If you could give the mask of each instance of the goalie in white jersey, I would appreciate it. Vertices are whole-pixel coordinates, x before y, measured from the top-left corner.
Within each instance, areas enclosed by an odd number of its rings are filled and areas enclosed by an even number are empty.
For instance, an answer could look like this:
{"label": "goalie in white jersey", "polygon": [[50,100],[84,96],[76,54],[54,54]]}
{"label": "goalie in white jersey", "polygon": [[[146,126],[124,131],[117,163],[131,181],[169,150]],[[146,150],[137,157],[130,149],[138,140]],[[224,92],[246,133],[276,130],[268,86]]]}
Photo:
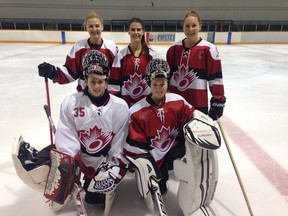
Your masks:
{"label": "goalie in white jersey", "polygon": [[[23,141],[14,147],[13,157],[16,170],[20,178],[28,185],[43,192],[47,198],[58,203],[63,204],[69,194],[73,192],[71,185],[80,180],[79,171],[79,167],[84,175],[84,189],[86,193],[85,199],[86,203],[93,204],[105,204],[105,194],[114,190],[126,172],[122,158],[122,151],[128,132],[128,128],[129,110],[126,102],[122,99],[108,93],[107,86],[109,75],[109,69],[108,60],[100,51],[92,50],[83,57],[83,65],[85,81],[87,85],[83,92],[75,93],[65,99],[61,105],[60,116],[55,137],[55,145],[50,145],[39,152]],[[46,169],[51,162],[50,170]],[[62,168],[64,162],[67,169]],[[54,173],[60,173],[60,178]],[[70,171],[65,175],[66,170]],[[35,170],[42,170],[38,172]]]}

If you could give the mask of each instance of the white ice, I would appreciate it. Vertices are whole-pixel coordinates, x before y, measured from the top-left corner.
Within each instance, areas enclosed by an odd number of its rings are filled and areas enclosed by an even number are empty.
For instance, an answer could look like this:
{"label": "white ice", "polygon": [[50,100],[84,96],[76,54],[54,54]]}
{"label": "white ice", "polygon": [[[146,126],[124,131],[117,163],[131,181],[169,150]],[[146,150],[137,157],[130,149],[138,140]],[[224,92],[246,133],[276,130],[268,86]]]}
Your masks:
{"label": "white ice", "polygon": [[[288,60],[288,45],[220,45],[218,48],[222,57],[222,62],[227,103],[221,123],[223,127],[250,204],[255,216],[269,216],[273,215],[282,216],[288,215],[288,149],[287,144],[288,118],[288,72],[287,68]],[[72,45],[30,44],[19,44],[1,43],[0,48],[0,98],[1,102],[0,117],[0,214],[7,216],[27,216],[78,215],[74,204],[72,200],[66,208],[57,213],[52,212],[49,208],[43,195],[24,185],[15,172],[11,156],[12,147],[15,135],[21,133],[26,141],[39,149],[43,148],[50,143],[48,120],[42,106],[47,103],[44,79],[37,75],[37,65],[44,61],[57,65],[63,64],[66,56]],[[248,216],[249,212],[224,142],[222,142],[222,147],[218,150],[219,166],[219,181],[213,204],[221,216]],[[134,178],[129,173],[120,185],[111,212],[110,216],[153,216],[158,214],[149,212],[146,208],[142,199],[138,193]],[[56,125],[58,118],[59,106],[65,97],[75,92],[76,83],[62,86],[49,82],[52,116]],[[169,181],[169,192],[164,200],[169,215],[177,216],[182,214],[177,202],[176,194],[177,188],[177,178],[172,175]],[[89,215],[103,215],[103,209],[92,206],[87,206]],[[152,46],[164,59],[168,46]]]}

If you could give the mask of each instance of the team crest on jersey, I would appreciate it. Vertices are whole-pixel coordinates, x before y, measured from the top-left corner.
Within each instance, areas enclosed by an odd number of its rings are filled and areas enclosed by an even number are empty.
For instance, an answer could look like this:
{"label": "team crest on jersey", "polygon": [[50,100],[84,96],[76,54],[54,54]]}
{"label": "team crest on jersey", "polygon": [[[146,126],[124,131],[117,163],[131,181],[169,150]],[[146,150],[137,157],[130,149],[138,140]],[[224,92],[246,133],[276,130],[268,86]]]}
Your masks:
{"label": "team crest on jersey", "polygon": [[204,58],[205,52],[202,50],[200,50],[198,54],[198,59],[201,60]]}
{"label": "team crest on jersey", "polygon": [[98,152],[108,145],[112,139],[112,132],[104,132],[101,130],[103,129],[96,126],[94,128],[90,128],[90,130],[89,131],[83,130],[78,131],[78,136],[81,142],[85,147],[87,152],[92,154]]}
{"label": "team crest on jersey", "polygon": [[167,128],[163,126],[162,127],[160,130],[157,130],[157,136],[154,137],[156,138],[151,139],[151,146],[158,149],[162,152],[164,152],[168,151],[173,144],[178,134],[178,129],[173,128],[171,131],[170,126]]}
{"label": "team crest on jersey", "polygon": [[177,87],[179,91],[184,91],[192,88],[195,81],[198,77],[194,71],[193,69],[189,71],[189,67],[183,64],[180,66],[178,66],[178,70],[175,72],[174,72],[170,82],[171,85]]}
{"label": "team crest on jersey", "polygon": [[138,98],[145,93],[145,95],[149,94],[150,93],[150,89],[145,79],[142,79],[142,75],[137,75],[139,74],[135,73],[132,76],[131,74],[129,80],[125,81],[124,82],[124,89],[122,90],[125,90],[127,95],[129,95],[134,99]]}

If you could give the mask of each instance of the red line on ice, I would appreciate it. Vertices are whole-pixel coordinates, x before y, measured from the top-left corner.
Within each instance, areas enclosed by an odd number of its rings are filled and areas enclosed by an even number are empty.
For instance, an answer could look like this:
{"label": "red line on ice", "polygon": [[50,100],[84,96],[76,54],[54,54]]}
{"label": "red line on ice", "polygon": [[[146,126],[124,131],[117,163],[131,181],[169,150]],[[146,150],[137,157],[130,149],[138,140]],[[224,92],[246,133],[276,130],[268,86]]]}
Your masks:
{"label": "red line on ice", "polygon": [[[223,129],[225,134],[230,137],[233,141],[246,155],[255,165],[262,173],[281,194],[286,197],[288,196],[288,186],[287,188],[288,175],[287,171],[280,165],[253,140],[232,121],[226,117],[224,115],[221,119]],[[237,160],[236,163],[237,165]]]}

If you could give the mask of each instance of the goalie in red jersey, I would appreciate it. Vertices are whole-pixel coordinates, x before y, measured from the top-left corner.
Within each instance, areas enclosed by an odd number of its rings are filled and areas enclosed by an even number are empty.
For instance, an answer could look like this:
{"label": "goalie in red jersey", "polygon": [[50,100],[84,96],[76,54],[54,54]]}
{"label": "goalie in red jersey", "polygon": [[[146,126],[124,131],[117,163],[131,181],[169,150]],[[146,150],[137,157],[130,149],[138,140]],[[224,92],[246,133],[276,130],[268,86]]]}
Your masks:
{"label": "goalie in red jersey", "polygon": [[[220,147],[220,137],[212,119],[203,113],[197,110],[191,105],[181,96],[177,94],[168,92],[168,87],[170,71],[168,63],[162,59],[155,59],[150,61],[147,67],[147,80],[151,89],[151,94],[137,102],[130,108],[130,113],[129,134],[124,147],[124,154],[136,171],[136,177],[138,185],[138,190],[145,202],[148,208],[152,210],[154,205],[154,200],[156,200],[160,215],[163,216],[167,215],[161,195],[166,193],[168,189],[169,170],[174,170],[175,175],[180,179],[180,184],[178,192],[178,198],[180,207],[185,215],[191,214],[199,209],[204,210],[209,205],[213,198],[218,177],[214,177],[213,172],[217,167],[215,160],[214,150]],[[209,187],[202,182],[209,182]],[[203,155],[200,154],[203,149]],[[212,174],[207,176],[206,173]]]}

